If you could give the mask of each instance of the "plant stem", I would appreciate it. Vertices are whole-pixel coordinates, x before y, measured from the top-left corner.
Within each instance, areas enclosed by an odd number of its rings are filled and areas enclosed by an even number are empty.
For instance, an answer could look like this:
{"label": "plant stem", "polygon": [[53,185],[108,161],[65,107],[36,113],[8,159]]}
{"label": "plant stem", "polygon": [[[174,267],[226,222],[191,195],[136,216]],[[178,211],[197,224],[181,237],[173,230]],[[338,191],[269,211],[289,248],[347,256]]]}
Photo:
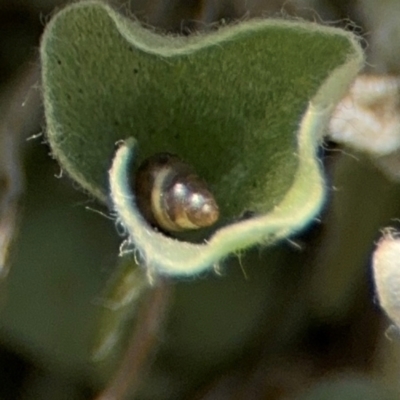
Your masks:
{"label": "plant stem", "polygon": [[140,379],[143,375],[144,371],[148,365],[148,361],[158,341],[160,328],[164,319],[169,302],[171,291],[171,287],[167,281],[163,279],[158,279],[156,285],[150,290],[148,294],[141,304],[135,329],[129,341],[127,350],[115,375],[110,381],[108,385],[95,400],[121,400],[127,398],[128,393],[132,398],[140,386]]}

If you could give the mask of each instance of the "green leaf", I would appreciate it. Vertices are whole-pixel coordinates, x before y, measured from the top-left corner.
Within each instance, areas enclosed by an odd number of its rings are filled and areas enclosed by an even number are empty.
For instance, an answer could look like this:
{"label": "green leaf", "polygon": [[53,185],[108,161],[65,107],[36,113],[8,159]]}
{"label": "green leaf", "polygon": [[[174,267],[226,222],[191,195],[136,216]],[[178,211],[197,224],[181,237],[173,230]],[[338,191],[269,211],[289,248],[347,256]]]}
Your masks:
{"label": "green leaf", "polygon": [[[48,137],[53,153],[65,170],[87,190],[103,201],[108,198],[108,174],[116,142],[131,137],[136,138],[135,160],[136,166],[145,158],[157,152],[166,151],[177,154],[190,164],[209,185],[221,209],[220,226],[230,225],[219,230],[209,241],[209,246],[189,245],[187,253],[179,255],[179,242],[173,247],[183,265],[196,263],[185,259],[194,250],[202,254],[202,261],[185,271],[179,265],[174,273],[192,273],[212,264],[230,252],[260,242],[270,242],[290,234],[304,226],[318,211],[324,199],[324,184],[316,155],[316,150],[333,107],[343,94],[363,63],[362,52],[354,36],[341,30],[310,23],[278,20],[255,20],[224,28],[210,34],[176,37],[158,34],[124,18],[102,2],[87,1],[72,5],[59,12],[47,26],[41,45],[43,88]],[[246,210],[254,211],[258,216],[247,221],[233,223]],[[140,253],[149,261],[147,252],[139,246]],[[202,252],[207,247],[208,255]]]}

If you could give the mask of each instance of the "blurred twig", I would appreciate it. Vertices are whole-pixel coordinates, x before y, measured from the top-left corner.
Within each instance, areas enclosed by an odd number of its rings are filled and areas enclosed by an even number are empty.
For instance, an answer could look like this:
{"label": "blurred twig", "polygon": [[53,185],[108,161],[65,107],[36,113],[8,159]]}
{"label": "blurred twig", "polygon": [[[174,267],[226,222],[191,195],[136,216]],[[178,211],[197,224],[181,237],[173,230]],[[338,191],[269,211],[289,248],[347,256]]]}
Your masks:
{"label": "blurred twig", "polygon": [[164,319],[170,298],[171,287],[167,281],[160,279],[144,298],[139,310],[137,322],[126,351],[115,375],[111,380],[106,388],[95,400],[120,400],[124,399],[129,395],[133,397],[140,385],[140,380],[156,345],[158,340],[161,325]]}
{"label": "blurred twig", "polygon": [[7,275],[9,270],[8,261],[9,249],[15,235],[19,214],[19,202],[23,189],[23,176],[21,164],[21,145],[29,128],[38,121],[40,113],[40,98],[38,90],[33,89],[39,78],[39,68],[37,64],[26,67],[17,78],[13,85],[3,92],[0,101],[0,225],[0,279],[4,279]]}

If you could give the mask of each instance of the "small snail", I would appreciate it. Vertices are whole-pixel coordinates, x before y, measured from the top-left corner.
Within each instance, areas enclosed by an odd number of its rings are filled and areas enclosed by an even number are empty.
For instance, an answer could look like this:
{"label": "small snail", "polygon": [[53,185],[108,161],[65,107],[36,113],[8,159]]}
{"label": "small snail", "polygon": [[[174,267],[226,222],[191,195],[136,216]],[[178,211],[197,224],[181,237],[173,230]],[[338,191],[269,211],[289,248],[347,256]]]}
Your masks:
{"label": "small snail", "polygon": [[144,217],[153,225],[170,232],[201,228],[210,226],[216,222],[219,216],[219,209],[213,196],[207,187],[206,183],[196,175],[190,167],[175,155],[167,153],[158,153],[145,160],[137,170],[134,183],[137,205]]}

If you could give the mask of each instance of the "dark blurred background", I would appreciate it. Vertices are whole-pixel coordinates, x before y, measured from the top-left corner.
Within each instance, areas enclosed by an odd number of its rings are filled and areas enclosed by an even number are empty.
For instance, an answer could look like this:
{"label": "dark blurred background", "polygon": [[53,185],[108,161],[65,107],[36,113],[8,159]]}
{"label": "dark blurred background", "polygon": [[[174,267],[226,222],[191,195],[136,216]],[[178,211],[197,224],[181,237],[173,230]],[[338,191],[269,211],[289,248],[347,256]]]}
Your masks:
{"label": "dark blurred background", "polygon": [[[398,337],[386,330],[390,325],[376,303],[370,269],[370,257],[381,228],[398,224],[392,219],[400,216],[400,185],[389,180],[364,156],[345,151],[327,142],[321,156],[326,166],[330,198],[319,219],[299,236],[269,249],[254,249],[238,258],[234,257],[223,266],[221,276],[211,273],[196,280],[174,282],[175,292],[165,329],[160,335],[161,344],[153,365],[143,382],[138,399],[295,399],[313,385],[328,380],[356,381],[368,385],[371,381],[396,391],[400,364]],[[14,168],[22,167],[24,191],[17,213],[19,227],[9,261],[11,268],[0,289],[0,399],[91,399],[113,373],[113,365],[102,368],[90,361],[90,344],[95,337],[103,292],[115,268],[120,240],[114,222],[87,207],[107,214],[107,210],[85,194],[65,175],[49,154],[38,100],[38,78],[34,78],[33,90],[22,96],[33,96],[30,107],[23,112],[17,107],[10,107],[19,89],[38,65],[38,45],[46,22],[64,2],[55,0],[0,0],[0,118],[24,124],[15,138],[17,155]],[[362,35],[368,58],[368,71],[397,74],[400,66],[397,34],[400,9],[396,1],[292,0],[131,0],[112,4],[160,30],[188,35],[197,31],[214,29],[216,24],[258,17],[282,17],[295,16],[352,30]],[[1,153],[4,161],[10,150],[3,139]]]}

